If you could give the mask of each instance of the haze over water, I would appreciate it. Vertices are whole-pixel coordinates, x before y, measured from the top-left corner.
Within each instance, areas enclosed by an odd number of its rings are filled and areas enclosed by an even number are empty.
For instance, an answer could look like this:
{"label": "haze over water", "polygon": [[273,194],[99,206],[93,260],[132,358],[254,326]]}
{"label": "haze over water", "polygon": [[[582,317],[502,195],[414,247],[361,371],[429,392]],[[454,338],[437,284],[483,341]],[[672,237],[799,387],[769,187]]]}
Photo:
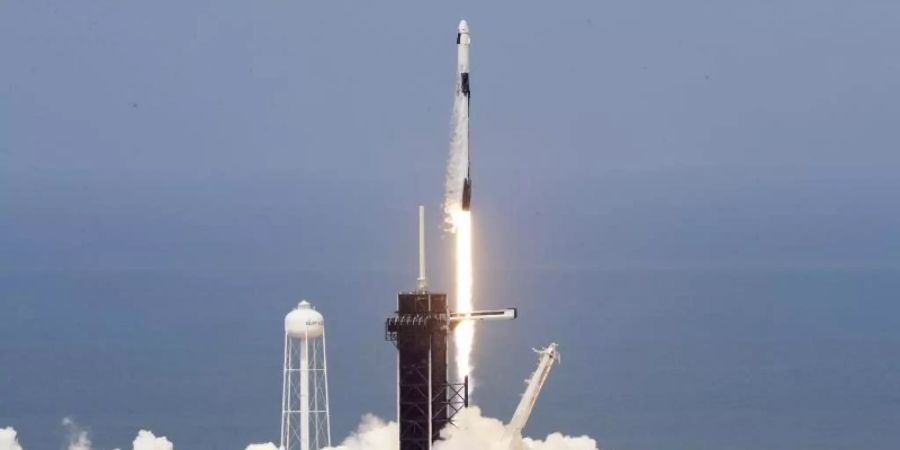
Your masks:
{"label": "haze over water", "polygon": [[539,438],[552,431],[590,435],[607,449],[894,449],[900,446],[900,328],[897,324],[900,278],[898,116],[898,7],[888,2],[809,1],[766,4],[687,2],[588,2],[578,5],[312,5],[295,2],[3,3],[0,13],[0,241],[0,426],[14,426],[27,449],[58,448],[65,437],[60,422],[67,415],[90,428],[96,448],[125,447],[141,427],[167,436],[181,449],[235,448],[277,438],[283,315],[303,297],[317,305],[327,320],[334,436],[344,437],[366,412],[394,416],[394,348],[383,340],[383,319],[393,311],[396,291],[415,286],[416,203],[428,205],[431,285],[451,289],[450,239],[438,235],[455,61],[455,25],[464,16],[473,28],[472,134],[475,228],[475,300],[477,307],[520,307],[518,321],[480,326],[475,359],[478,404],[491,416],[508,419],[537,357],[529,350],[557,340],[562,354],[526,431]]}

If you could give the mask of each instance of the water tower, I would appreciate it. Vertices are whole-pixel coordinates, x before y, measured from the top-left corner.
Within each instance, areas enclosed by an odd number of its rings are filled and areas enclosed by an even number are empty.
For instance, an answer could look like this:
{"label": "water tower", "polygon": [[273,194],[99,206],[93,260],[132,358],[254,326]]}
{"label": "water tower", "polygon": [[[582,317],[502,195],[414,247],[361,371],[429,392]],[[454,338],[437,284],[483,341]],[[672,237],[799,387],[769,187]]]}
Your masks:
{"label": "water tower", "polygon": [[285,318],[285,336],[280,449],[285,450],[316,450],[331,446],[324,317],[306,301],[301,301],[296,308],[289,312]]}

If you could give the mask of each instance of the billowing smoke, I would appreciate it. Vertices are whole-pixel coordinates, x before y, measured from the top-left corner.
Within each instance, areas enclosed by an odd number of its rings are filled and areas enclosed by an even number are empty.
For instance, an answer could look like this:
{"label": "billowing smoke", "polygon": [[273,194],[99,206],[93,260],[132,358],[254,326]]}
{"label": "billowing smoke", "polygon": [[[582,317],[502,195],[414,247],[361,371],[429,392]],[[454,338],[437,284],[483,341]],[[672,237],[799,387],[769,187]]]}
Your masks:
{"label": "billowing smoke", "polygon": [[246,447],[245,450],[278,450],[278,448],[275,444],[271,443],[258,443],[254,444],[251,444]]}
{"label": "billowing smoke", "polygon": [[[463,410],[454,418],[455,426],[448,427],[442,433],[442,440],[435,445],[435,450],[468,450],[472,449],[495,450],[599,450],[596,441],[586,436],[572,437],[554,433],[541,440],[509,435],[506,426],[500,420],[483,416],[479,408],[471,407]],[[357,429],[339,445],[330,450],[399,450],[399,429],[396,422],[387,422],[367,413],[363,418]],[[65,418],[62,423],[69,433],[66,450],[93,450],[89,434],[87,430],[79,426],[70,418]],[[132,450],[174,450],[174,444],[165,437],[157,436],[146,430],[140,430],[132,444]],[[0,428],[0,450],[25,450],[18,440],[16,430],[11,427]],[[278,446],[272,443],[248,444],[244,450],[278,450]]]}
{"label": "billowing smoke", "polygon": [[16,430],[11,427],[4,428],[0,428],[0,450],[23,450],[23,447],[19,443],[17,438],[17,434]]}
{"label": "billowing smoke", "polygon": [[[395,450],[399,449],[399,429],[396,422],[386,422],[371,414],[365,414],[357,429],[339,445],[334,447],[329,447],[330,450]],[[264,444],[252,444],[246,447],[245,450],[278,450],[278,446],[272,443]]]}
{"label": "billowing smoke", "polygon": [[595,440],[587,436],[570,437],[557,432],[551,434],[543,441],[524,438],[523,441],[525,448],[532,450],[558,450],[562,449],[571,450],[599,450]]}
{"label": "billowing smoke", "polygon": [[87,430],[80,426],[70,417],[66,417],[62,419],[62,425],[67,431],[68,439],[67,450],[91,450],[92,445]]}
{"label": "billowing smoke", "polygon": [[396,422],[386,422],[370,414],[366,414],[363,418],[357,430],[348,437],[338,446],[333,449],[338,450],[372,450],[376,449],[393,450],[399,449],[399,428]]}
{"label": "billowing smoke", "polygon": [[[88,430],[77,424],[72,418],[67,417],[62,420],[62,425],[67,431],[67,441],[64,447],[68,450],[93,450]],[[173,450],[175,445],[165,437],[157,437],[152,432],[145,430],[140,430],[137,435],[132,444],[132,450]],[[0,450],[26,450],[18,443],[16,430],[11,427],[0,428]]]}
{"label": "billowing smoke", "polygon": [[599,450],[596,441],[586,436],[576,437],[565,436],[560,433],[553,433],[544,440],[532,439],[509,434],[506,427],[500,420],[483,416],[479,408],[471,407],[461,411],[454,417],[455,425],[445,428],[442,432],[443,440],[434,445],[435,450],[460,450],[477,449],[504,450]]}
{"label": "billowing smoke", "polygon": [[150,431],[144,430],[140,430],[132,445],[133,450],[173,450],[175,445],[164,436],[157,437]]}
{"label": "billowing smoke", "polygon": [[[560,433],[553,433],[543,440],[524,438],[508,434],[506,426],[500,420],[483,416],[479,408],[471,407],[463,410],[454,418],[455,426],[447,427],[442,433],[443,439],[434,445],[434,450],[469,450],[473,449],[494,450],[599,450],[596,441],[586,436],[578,437],[565,436]],[[358,430],[332,450],[399,450],[398,427],[397,422],[385,422],[371,415],[365,415]]]}

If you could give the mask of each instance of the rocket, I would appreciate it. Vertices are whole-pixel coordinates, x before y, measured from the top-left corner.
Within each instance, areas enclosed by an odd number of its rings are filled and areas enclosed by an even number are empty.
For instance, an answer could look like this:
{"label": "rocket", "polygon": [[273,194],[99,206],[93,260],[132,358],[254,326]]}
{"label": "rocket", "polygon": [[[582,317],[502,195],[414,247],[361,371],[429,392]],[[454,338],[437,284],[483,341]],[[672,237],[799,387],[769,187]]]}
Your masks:
{"label": "rocket", "polygon": [[472,186],[470,169],[471,167],[471,161],[469,155],[469,144],[468,129],[469,113],[470,91],[470,70],[469,49],[471,41],[470,37],[468,24],[465,20],[461,20],[458,26],[457,43],[458,58],[457,63],[457,82],[456,93],[457,97],[463,96],[460,100],[465,101],[465,117],[461,119],[464,120],[466,132],[465,142],[466,175],[463,183],[463,187],[461,203],[463,211],[469,211],[470,207]]}
{"label": "rocket", "polygon": [[470,65],[469,56],[469,49],[471,41],[468,24],[465,20],[461,20],[458,26],[457,42],[458,58],[458,93],[460,93],[468,98],[470,94],[469,87],[469,69]]}

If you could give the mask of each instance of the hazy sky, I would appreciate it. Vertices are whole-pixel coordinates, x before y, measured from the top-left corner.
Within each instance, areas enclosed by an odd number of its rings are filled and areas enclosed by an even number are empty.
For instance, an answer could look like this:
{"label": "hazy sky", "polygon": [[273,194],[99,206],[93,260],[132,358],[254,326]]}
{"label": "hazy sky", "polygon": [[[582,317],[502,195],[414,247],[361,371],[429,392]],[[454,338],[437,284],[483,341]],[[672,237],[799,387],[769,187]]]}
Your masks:
{"label": "hazy sky", "polygon": [[238,266],[403,265],[394,240],[379,230],[395,228],[415,202],[438,205],[445,157],[453,79],[455,23],[468,16],[473,30],[473,152],[483,234],[503,249],[488,260],[522,265],[641,264],[722,264],[896,265],[900,257],[896,228],[900,132],[892,120],[900,115],[899,4],[873,1],[685,2],[587,2],[583,5],[379,4],[285,2],[9,2],[0,16],[2,123],[3,242],[10,267],[109,267]]}
{"label": "hazy sky", "polygon": [[[507,377],[524,378],[534,359],[526,349],[559,339],[563,356],[556,398],[535,424],[538,434],[558,429],[555,419],[567,419],[569,433],[587,433],[619,449],[851,447],[868,435],[867,449],[896,448],[900,435],[872,424],[900,411],[897,356],[900,334],[877,310],[893,311],[900,265],[900,126],[900,2],[867,0],[510,2],[94,1],[0,1],[0,238],[1,308],[13,310],[0,350],[25,365],[3,364],[0,381],[0,421],[35,430],[95,395],[68,392],[70,406],[19,413],[3,403],[27,407],[41,385],[22,386],[34,372],[49,370],[59,343],[34,330],[46,313],[60,326],[70,355],[134,335],[136,340],[190,329],[195,316],[172,320],[153,311],[153,302],[211,313],[207,321],[252,335],[245,354],[279,349],[277,334],[256,335],[238,319],[261,302],[256,324],[279,317],[301,296],[316,297],[327,319],[357,339],[343,341],[346,357],[364,354],[388,370],[393,352],[378,333],[394,292],[414,285],[415,204],[428,205],[435,285],[448,285],[447,242],[439,236],[439,215],[454,78],[456,23],[466,17],[472,30],[472,146],[478,294],[492,306],[519,305],[524,320],[487,333],[480,363]],[[823,420],[788,408],[777,399],[812,383],[790,375],[833,372],[846,364],[859,369],[821,384],[822,392],[855,392],[814,410]],[[340,436],[366,411],[391,414],[389,378],[361,406],[338,392]],[[772,379],[736,371],[747,362],[730,357],[744,344],[755,349],[793,348],[770,366]],[[169,355],[184,364],[217,341],[189,334],[154,357]],[[760,402],[737,402],[748,417],[721,415],[732,405],[719,391],[707,398],[688,389],[717,382]],[[517,382],[482,396],[490,413],[503,416],[516,403]],[[778,413],[807,421],[770,432],[761,421]],[[658,365],[649,351],[679,367],[638,380],[634,374]],[[69,376],[67,383],[92,383],[105,399],[101,372]],[[277,393],[269,388],[264,422],[276,425]],[[647,340],[648,327],[668,322],[675,334]],[[844,416],[872,418],[843,430],[818,425],[841,423]],[[141,314],[139,331],[108,325]],[[603,325],[620,348],[585,330]],[[623,380],[615,389],[602,387],[607,368]],[[677,357],[679,350],[706,358],[696,367]],[[98,316],[79,325],[65,321],[69,313]],[[503,347],[516,349],[502,364],[489,362]],[[578,393],[570,386],[590,380],[599,385]],[[691,421],[692,398],[707,415]],[[861,372],[876,378],[859,385],[849,382]],[[805,390],[798,403],[823,397]],[[621,410],[603,408],[619,395]],[[848,402],[858,406],[826,416]],[[671,352],[656,346],[680,341]],[[346,322],[333,316],[350,308]],[[761,394],[773,382],[779,393]]]}

